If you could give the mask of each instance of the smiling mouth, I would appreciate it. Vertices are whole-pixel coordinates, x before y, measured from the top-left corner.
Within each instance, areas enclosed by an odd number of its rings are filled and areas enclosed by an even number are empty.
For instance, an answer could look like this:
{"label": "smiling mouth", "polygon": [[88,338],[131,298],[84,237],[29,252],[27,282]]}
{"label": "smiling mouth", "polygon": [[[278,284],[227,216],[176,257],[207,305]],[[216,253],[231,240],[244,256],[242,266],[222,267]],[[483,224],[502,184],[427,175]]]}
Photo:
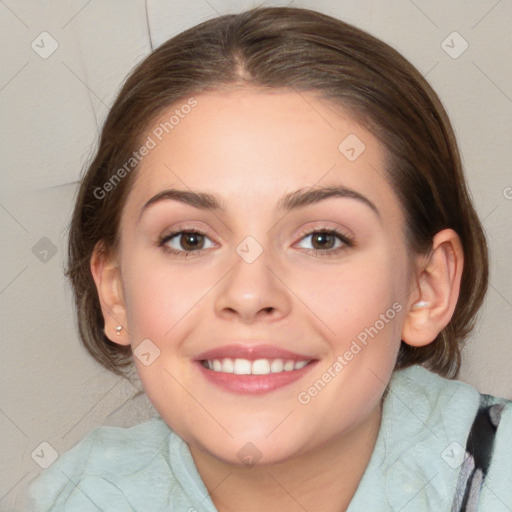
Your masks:
{"label": "smiling mouth", "polygon": [[301,369],[308,365],[313,360],[289,360],[277,358],[271,359],[261,359],[251,360],[240,358],[224,358],[220,359],[215,359],[201,360],[201,365],[206,368],[214,372],[241,375],[265,375],[283,373]]}

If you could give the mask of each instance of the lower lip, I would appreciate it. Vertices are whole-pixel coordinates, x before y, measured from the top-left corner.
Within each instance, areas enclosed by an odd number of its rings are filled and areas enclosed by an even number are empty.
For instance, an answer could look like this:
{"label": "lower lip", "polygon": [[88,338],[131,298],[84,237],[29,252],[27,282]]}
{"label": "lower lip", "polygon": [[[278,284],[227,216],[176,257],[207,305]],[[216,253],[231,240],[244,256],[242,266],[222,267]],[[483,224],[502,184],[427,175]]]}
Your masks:
{"label": "lower lip", "polygon": [[308,373],[317,362],[313,361],[301,369],[267,374],[269,375],[238,375],[233,373],[217,372],[208,369],[203,366],[199,360],[196,363],[204,377],[210,382],[228,391],[239,394],[264,394],[286,386],[300,379]]}

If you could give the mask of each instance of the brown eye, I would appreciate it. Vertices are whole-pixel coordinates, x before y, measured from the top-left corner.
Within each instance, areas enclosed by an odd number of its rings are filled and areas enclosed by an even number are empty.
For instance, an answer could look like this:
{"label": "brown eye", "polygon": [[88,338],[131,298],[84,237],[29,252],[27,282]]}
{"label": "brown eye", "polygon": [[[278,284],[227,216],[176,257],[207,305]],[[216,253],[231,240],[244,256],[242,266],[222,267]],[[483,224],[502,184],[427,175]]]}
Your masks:
{"label": "brown eye", "polygon": [[320,250],[333,248],[335,243],[335,236],[331,234],[324,232],[317,232],[311,235],[311,239],[313,243],[314,248]]}
{"label": "brown eye", "polygon": [[206,248],[213,247],[213,245],[210,241],[211,246],[205,247],[205,241],[210,239],[204,234],[198,231],[183,230],[171,233],[160,240],[159,244],[164,250],[174,254],[187,256],[192,253],[198,252]]}
{"label": "brown eye", "polygon": [[301,242],[309,238],[312,248],[303,247],[306,249],[306,253],[310,253],[316,256],[324,256],[337,255],[342,251],[354,245],[350,238],[334,229],[318,229],[304,234],[301,240]]}
{"label": "brown eye", "polygon": [[196,233],[182,233],[179,238],[181,247],[186,250],[202,249],[204,244],[204,238],[202,234]]}

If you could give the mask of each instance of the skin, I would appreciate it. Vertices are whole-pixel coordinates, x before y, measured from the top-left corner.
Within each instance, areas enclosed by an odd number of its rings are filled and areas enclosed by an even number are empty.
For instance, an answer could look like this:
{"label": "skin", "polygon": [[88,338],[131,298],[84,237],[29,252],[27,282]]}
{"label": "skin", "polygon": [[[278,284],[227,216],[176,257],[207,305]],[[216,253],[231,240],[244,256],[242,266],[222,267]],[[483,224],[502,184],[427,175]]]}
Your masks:
{"label": "skin", "polygon": [[[457,299],[462,269],[462,251],[458,236],[449,229],[436,234],[430,256],[409,255],[404,238],[404,217],[397,197],[384,176],[385,150],[372,134],[330,104],[310,94],[290,92],[263,93],[252,88],[196,95],[198,105],[145,157],[122,212],[119,250],[108,257],[96,250],[90,265],[101,299],[107,335],[116,343],[138,345],[146,338],[159,348],[161,354],[148,366],[133,358],[147,395],[167,424],[186,441],[202,478],[218,511],[243,510],[308,510],[339,511],[347,508],[372,454],[381,421],[381,399],[393,371],[401,340],[419,347],[431,342],[451,318]],[[207,383],[191,360],[202,351],[241,340],[248,344],[266,342],[313,357],[319,362],[303,379],[264,395],[252,396],[233,394]],[[395,302],[401,309],[306,406],[296,398],[326,372],[365,328],[373,325]],[[358,199],[333,197],[284,214],[276,206],[282,195],[296,190],[339,184],[359,192],[376,206],[378,213]],[[169,188],[206,192],[218,196],[228,209],[224,212],[205,211],[171,200],[158,201],[140,213],[151,198]],[[207,235],[197,244],[202,250],[185,258],[165,252],[158,240],[172,231],[196,228]],[[332,238],[321,255],[311,252],[322,247],[303,231],[320,231],[327,226],[353,238],[352,247]],[[365,151],[352,163],[337,148],[349,134],[354,134],[365,144]],[[254,238],[264,252],[249,265],[235,250],[248,235]],[[262,456],[252,468],[242,465],[237,452],[250,441]],[[166,245],[185,252],[189,239],[178,236]],[[410,307],[419,300],[427,301],[429,306],[415,310]],[[114,332],[118,323],[124,326],[121,336]],[[175,105],[154,124],[168,118]]]}

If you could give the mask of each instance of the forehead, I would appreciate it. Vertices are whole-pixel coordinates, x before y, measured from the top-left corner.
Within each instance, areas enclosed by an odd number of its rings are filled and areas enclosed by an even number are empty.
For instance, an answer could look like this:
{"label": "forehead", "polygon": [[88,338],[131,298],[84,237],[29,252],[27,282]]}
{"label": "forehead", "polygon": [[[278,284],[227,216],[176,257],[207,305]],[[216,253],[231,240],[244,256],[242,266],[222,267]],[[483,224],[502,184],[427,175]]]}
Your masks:
{"label": "forehead", "polygon": [[144,136],[142,141],[151,141],[152,148],[141,161],[135,182],[128,201],[139,208],[152,196],[168,188],[199,191],[215,194],[226,205],[236,210],[275,203],[288,192],[303,188],[341,185],[362,193],[396,220],[400,217],[398,201],[385,176],[385,150],[373,135],[333,104],[310,93],[242,89],[226,92],[216,92],[194,95],[195,107],[183,108],[187,103],[187,98],[167,109],[152,123]]}

